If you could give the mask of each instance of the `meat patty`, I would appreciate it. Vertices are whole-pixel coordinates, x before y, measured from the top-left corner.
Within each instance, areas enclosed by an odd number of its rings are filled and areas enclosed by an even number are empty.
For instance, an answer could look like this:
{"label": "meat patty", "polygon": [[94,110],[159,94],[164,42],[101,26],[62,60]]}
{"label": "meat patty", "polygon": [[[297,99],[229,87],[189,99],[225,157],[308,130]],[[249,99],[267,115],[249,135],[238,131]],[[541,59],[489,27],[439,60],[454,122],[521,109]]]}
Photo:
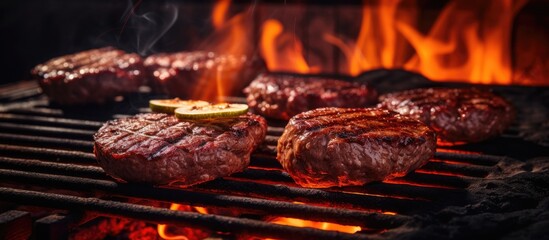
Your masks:
{"label": "meat patty", "polygon": [[164,93],[171,97],[211,100],[220,95],[236,95],[258,74],[264,69],[264,65],[259,61],[247,58],[246,56],[239,56],[201,51],[195,51],[193,52],[161,53],[150,56],[146,59],[144,64],[147,70],[147,74],[152,81],[150,84],[155,92]]}
{"label": "meat patty", "polygon": [[451,145],[467,143],[478,142],[500,134],[511,124],[514,118],[514,112],[512,107],[505,99],[490,92],[490,91],[473,88],[426,88],[388,94],[381,97],[379,106],[395,111],[401,114],[406,115],[424,122],[437,132],[438,140],[438,145]]}
{"label": "meat patty", "polygon": [[403,176],[409,172],[420,167],[435,155],[436,137],[434,131],[419,121],[384,109],[368,108],[320,108],[299,114],[291,118],[278,142],[277,151],[277,158],[284,168],[298,184],[305,187],[322,188],[337,186],[360,185],[370,182]]}
{"label": "meat patty", "polygon": [[342,80],[301,75],[261,74],[245,89],[248,105],[257,113],[270,118],[287,120],[291,117],[299,113],[310,110],[323,107],[364,107],[377,103],[377,94],[375,90],[363,84],[344,81]]}
{"label": "meat patty", "polygon": [[130,182],[136,182],[156,184],[174,184],[187,186],[211,180],[244,170],[249,164],[251,151],[265,138],[267,125],[262,117],[250,113],[233,118],[222,118],[199,121],[182,121],[171,115],[160,113],[147,113],[127,118],[108,121],[94,136],[95,141],[94,152],[100,165],[110,176]]}
{"label": "meat patty", "polygon": [[117,96],[138,91],[138,89],[144,82],[143,66],[142,59],[136,54],[129,54],[111,47],[105,47],[63,56],[52,59],[42,64],[37,65],[32,71],[33,76],[37,79],[44,93],[48,96],[51,101],[64,105],[78,105],[92,103],[103,103],[112,99]]}

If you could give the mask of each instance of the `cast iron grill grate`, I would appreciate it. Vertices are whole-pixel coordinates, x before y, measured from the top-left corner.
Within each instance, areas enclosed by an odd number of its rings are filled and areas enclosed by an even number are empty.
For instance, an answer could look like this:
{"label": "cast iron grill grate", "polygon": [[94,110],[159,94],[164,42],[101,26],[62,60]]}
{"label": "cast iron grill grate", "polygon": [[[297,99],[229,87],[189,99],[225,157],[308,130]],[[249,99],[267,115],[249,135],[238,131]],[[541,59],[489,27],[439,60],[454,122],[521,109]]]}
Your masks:
{"label": "cast iron grill grate", "polygon": [[[163,223],[203,228],[235,235],[246,234],[255,236],[288,239],[365,239],[413,221],[411,215],[424,212],[433,212],[448,206],[461,206],[474,203],[469,196],[469,186],[499,171],[499,164],[510,157],[460,150],[438,148],[434,159],[421,168],[403,178],[368,184],[364,186],[326,189],[310,189],[298,187],[284,171],[275,159],[276,142],[283,130],[284,122],[270,121],[266,142],[253,154],[250,167],[244,172],[186,189],[118,183],[109,178],[96,163],[93,153],[93,134],[107,120],[147,111],[147,100],[156,96],[146,93],[138,94],[108,106],[81,108],[63,108],[48,104],[46,97],[41,95],[37,85],[30,82],[23,82],[0,91],[0,100],[3,104],[0,110],[0,193],[2,211],[9,216],[19,206],[25,205],[66,210],[67,216],[72,212],[91,212],[100,215],[136,219],[154,223]],[[269,216],[290,217],[323,222],[330,222],[363,227],[363,231],[354,234],[273,224],[253,216]],[[218,215],[176,211],[142,204],[140,200],[173,203],[211,208],[232,209],[244,214],[240,217],[231,217]],[[59,227],[59,221],[43,222],[27,225],[29,232]],[[62,229],[67,230],[78,221],[63,217]],[[501,138],[506,142],[519,137],[512,129]],[[231,101],[242,102],[243,98],[230,98]]]}

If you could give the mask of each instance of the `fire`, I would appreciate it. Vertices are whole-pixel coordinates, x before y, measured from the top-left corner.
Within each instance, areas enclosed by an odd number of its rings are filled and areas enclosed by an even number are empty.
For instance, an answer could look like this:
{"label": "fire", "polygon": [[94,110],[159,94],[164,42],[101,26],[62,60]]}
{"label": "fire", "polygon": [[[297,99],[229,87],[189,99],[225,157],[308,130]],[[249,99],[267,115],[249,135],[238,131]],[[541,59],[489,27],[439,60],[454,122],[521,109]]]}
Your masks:
{"label": "fire", "polygon": [[[441,81],[461,81],[468,80],[473,83],[489,83],[510,84],[513,78],[511,62],[511,31],[514,17],[528,0],[495,0],[471,2],[454,0],[447,4],[427,33],[420,32],[418,25],[418,7],[409,1],[365,1],[362,10],[361,28],[355,40],[344,39],[328,32],[322,36],[324,40],[340,49],[346,60],[342,67],[343,73],[355,76],[365,71],[380,68],[401,68],[421,73],[431,79]],[[261,53],[270,71],[289,71],[301,73],[317,72],[321,70],[318,66],[312,71],[303,55],[303,46],[295,34],[284,32],[284,27],[278,20],[270,19],[264,22],[260,45]]]}
{"label": "fire", "polygon": [[295,218],[278,217],[268,220],[268,222],[283,225],[299,227],[307,227],[319,229],[324,230],[329,230],[342,232],[349,233],[355,233],[362,230],[362,228],[358,226],[351,226],[338,224],[334,223],[324,222],[318,222],[300,219]]}
{"label": "fire", "polygon": [[[405,64],[406,69],[420,72],[432,79],[438,80],[442,79],[457,80],[468,79],[475,83],[493,83],[510,84],[512,80],[511,59],[511,50],[510,46],[512,25],[514,16],[526,2],[525,0],[514,0],[493,1],[480,1],[472,2],[454,1],[447,5],[427,35],[423,35],[409,25],[402,23],[397,23],[397,28],[410,43],[416,51],[416,55]],[[481,20],[474,15],[476,9],[486,9]],[[462,11],[467,8],[472,11]]]}
{"label": "fire", "polygon": [[268,19],[263,23],[262,30],[262,35],[260,41],[260,52],[267,65],[268,69],[271,71],[294,72],[299,73],[310,73],[315,71],[307,63],[302,53],[303,49],[301,42],[294,34],[285,32],[283,26],[279,21],[272,19]]}
{"label": "fire", "polygon": [[417,6],[410,6],[411,2],[397,1],[380,1],[373,5],[367,0],[363,6],[361,27],[356,41],[345,41],[328,32],[323,36],[324,40],[338,47],[344,54],[347,62],[346,73],[355,76],[366,70],[381,68],[402,68],[412,71],[419,72],[431,79],[441,81],[461,81],[468,80],[473,83],[492,84],[490,83],[510,84],[513,78],[511,62],[511,32],[514,16],[525,4],[528,0],[496,0],[471,2],[454,0],[447,4],[427,34],[420,33],[417,26]]}
{"label": "fire", "polygon": [[[184,240],[201,239],[204,237],[206,237],[204,233],[198,230],[175,228],[179,231],[170,231],[170,226],[165,224],[158,224],[157,228],[158,234],[162,239],[171,240]],[[170,210],[190,211],[194,211],[198,212],[202,214],[208,214],[207,209],[202,207],[194,207],[172,203],[170,207]]]}
{"label": "fire", "polygon": [[213,8],[212,15],[212,25],[213,25],[215,29],[220,29],[223,24],[225,23],[226,17],[229,7],[231,3],[231,0],[218,0],[214,6]]}
{"label": "fire", "polygon": [[231,95],[241,91],[239,88],[241,87],[237,75],[245,65],[246,57],[250,57],[253,49],[249,48],[249,44],[252,40],[251,39],[250,15],[246,12],[242,12],[230,17],[228,15],[231,0],[220,0],[213,6],[212,13],[212,24],[215,28],[215,32],[205,39],[200,49],[213,52],[219,56],[225,56],[227,62],[234,62],[226,65],[222,64],[215,65],[211,70],[204,73],[200,80],[203,86],[216,86],[212,87],[199,88],[191,98],[194,99],[219,100],[220,97]]}

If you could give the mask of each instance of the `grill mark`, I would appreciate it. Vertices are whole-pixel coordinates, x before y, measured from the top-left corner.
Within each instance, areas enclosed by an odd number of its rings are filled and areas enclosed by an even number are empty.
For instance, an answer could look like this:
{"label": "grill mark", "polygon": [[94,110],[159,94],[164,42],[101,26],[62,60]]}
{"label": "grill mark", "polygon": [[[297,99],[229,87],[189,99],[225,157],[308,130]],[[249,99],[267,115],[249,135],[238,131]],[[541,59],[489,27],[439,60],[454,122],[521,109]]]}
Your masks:
{"label": "grill mark", "polygon": [[297,121],[300,120],[306,120],[319,117],[325,117],[350,113],[363,112],[365,112],[365,110],[361,108],[339,108],[336,110],[326,111],[322,111],[322,112],[317,110],[313,112],[309,112],[308,114],[298,115],[298,116],[293,119]]}
{"label": "grill mark", "polygon": [[375,120],[373,121],[380,122],[386,120],[392,115],[373,116],[362,114],[354,114],[357,112],[351,112],[350,114],[344,115],[339,114],[339,118],[331,117],[337,114],[324,115],[320,118],[316,119],[308,118],[306,122],[308,124],[304,124],[305,121],[296,122],[294,123],[299,129],[303,129],[305,131],[312,131],[321,128],[328,128],[332,126],[342,125],[346,122],[350,122],[358,120],[370,121]]}
{"label": "grill mark", "polygon": [[[372,138],[364,136],[370,133],[381,132],[381,131],[386,132],[392,131],[396,132],[400,132],[403,136],[405,135],[409,135],[412,137],[423,135],[418,133],[416,134],[403,133],[402,129],[408,129],[403,126],[409,125],[412,122],[408,121],[404,122],[399,122],[395,124],[385,124],[381,121],[376,121],[376,123],[382,123],[380,124],[365,124],[365,122],[370,122],[370,119],[363,119],[363,120],[356,122],[351,123],[358,128],[350,129],[341,128],[337,130],[343,130],[338,133],[346,135],[348,139],[356,138],[368,138]],[[413,122],[415,126],[409,126],[412,127],[421,126],[417,122]],[[340,125],[335,125],[329,128],[333,130],[333,127],[342,126]]]}
{"label": "grill mark", "polygon": [[[314,137],[318,132],[328,132],[335,133],[336,136],[354,141],[360,142],[364,139],[372,138],[372,136],[365,136],[370,133],[383,132],[398,132],[402,134],[394,137],[388,137],[387,141],[395,142],[405,138],[409,138],[414,140],[420,140],[424,138],[428,135],[429,129],[421,123],[413,119],[399,118],[393,118],[394,115],[386,112],[381,112],[382,115],[374,116],[366,115],[364,110],[359,111],[348,111],[338,118],[333,117],[339,112],[326,112],[320,115],[319,119],[308,118],[308,121],[302,120],[294,123],[300,134],[307,134]],[[395,122],[389,124],[385,123],[390,120]],[[381,134],[379,139],[383,140],[383,134]],[[346,125],[353,126],[346,129]]]}
{"label": "grill mark", "polygon": [[[127,128],[124,128],[125,124],[122,119],[118,119],[108,123],[108,124],[112,124],[108,128],[115,130],[116,131],[127,133],[121,137],[116,140],[117,141],[129,141],[130,138],[138,136],[142,136],[144,137],[161,139],[161,138],[154,136],[146,135],[138,132],[141,130],[146,127],[147,127],[147,122],[152,124],[154,122],[139,118],[139,116],[135,116],[130,118],[130,121],[134,119],[139,122],[141,126],[139,129],[135,130],[131,130]],[[114,140],[108,144],[105,144],[105,146],[109,146],[110,150],[112,147],[112,145],[117,145]],[[126,151],[132,148],[136,144],[132,144],[134,145],[129,146],[125,149],[121,151]],[[163,119],[166,117],[162,118]]]}

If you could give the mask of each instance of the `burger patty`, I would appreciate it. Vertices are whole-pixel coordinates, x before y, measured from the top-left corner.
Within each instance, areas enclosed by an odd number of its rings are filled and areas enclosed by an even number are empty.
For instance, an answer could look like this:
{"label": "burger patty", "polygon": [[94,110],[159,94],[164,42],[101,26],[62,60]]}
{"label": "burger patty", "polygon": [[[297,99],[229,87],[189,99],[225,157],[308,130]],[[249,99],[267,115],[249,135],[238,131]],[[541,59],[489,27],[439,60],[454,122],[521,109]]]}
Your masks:
{"label": "burger patty", "polygon": [[221,118],[199,121],[182,121],[171,115],[159,113],[147,113],[127,118],[108,121],[94,136],[94,152],[101,167],[110,175],[116,178],[131,182],[158,184],[174,184],[187,186],[211,180],[244,170],[249,164],[251,151],[265,138],[267,126],[265,120],[261,117],[250,113],[232,118]]}
{"label": "burger patty", "polygon": [[424,122],[437,132],[438,140],[439,145],[451,145],[483,141],[484,140],[502,133],[512,122],[514,118],[514,112],[512,107],[505,99],[490,92],[490,91],[473,88],[466,88],[462,89],[454,88],[429,88],[427,89],[418,89],[388,94],[381,97],[379,106],[395,111],[401,114],[406,115]]}
{"label": "burger patty", "polygon": [[248,105],[257,113],[270,118],[287,120],[297,114],[310,110],[323,107],[363,107],[377,103],[377,94],[375,90],[363,84],[344,81],[336,79],[307,76],[272,74],[260,74],[245,90]]}
{"label": "burger patty", "polygon": [[52,59],[42,64],[37,65],[32,71],[32,75],[37,79],[44,93],[48,96],[51,101],[64,105],[78,105],[92,103],[103,103],[112,99],[116,96],[138,91],[138,89],[144,82],[143,66],[142,59],[136,54],[129,54],[111,47],[89,50]]}
{"label": "burger patty", "polygon": [[435,155],[436,137],[434,131],[419,121],[387,110],[372,108],[320,108],[299,114],[291,118],[278,142],[277,151],[277,158],[284,168],[298,184],[305,187],[322,188],[336,186],[361,185],[365,183],[403,176],[409,172],[420,167]]}
{"label": "burger patty", "polygon": [[175,97],[196,99],[213,100],[220,95],[235,95],[239,93],[265,66],[260,62],[248,59],[246,56],[225,55],[202,51],[196,51],[192,52],[162,53],[150,56],[146,59],[144,64],[147,70],[147,74],[151,80],[150,85],[154,91],[166,94],[171,97]]}

